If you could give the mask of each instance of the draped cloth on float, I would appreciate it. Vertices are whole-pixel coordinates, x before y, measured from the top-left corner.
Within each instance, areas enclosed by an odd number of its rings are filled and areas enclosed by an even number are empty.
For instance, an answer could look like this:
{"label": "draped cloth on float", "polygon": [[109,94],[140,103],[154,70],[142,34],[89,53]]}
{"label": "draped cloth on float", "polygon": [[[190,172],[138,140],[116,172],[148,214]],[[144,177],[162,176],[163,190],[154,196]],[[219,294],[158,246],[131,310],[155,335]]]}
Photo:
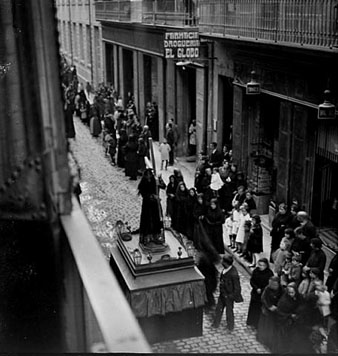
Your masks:
{"label": "draped cloth on float", "polygon": [[136,317],[150,317],[156,315],[164,315],[173,312],[177,312],[188,309],[203,307],[206,301],[206,294],[204,281],[192,281],[192,282],[174,285],[171,285],[162,287],[138,291],[130,293],[127,298]]}

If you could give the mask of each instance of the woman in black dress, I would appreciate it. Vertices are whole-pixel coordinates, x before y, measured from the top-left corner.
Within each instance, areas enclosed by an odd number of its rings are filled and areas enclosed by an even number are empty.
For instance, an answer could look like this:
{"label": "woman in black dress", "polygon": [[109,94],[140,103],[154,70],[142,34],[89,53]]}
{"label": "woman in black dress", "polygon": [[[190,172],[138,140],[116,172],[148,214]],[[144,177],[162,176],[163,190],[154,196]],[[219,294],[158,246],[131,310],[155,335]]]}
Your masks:
{"label": "woman in black dress", "polygon": [[196,201],[197,197],[195,188],[190,188],[188,191],[188,195],[185,208],[186,208],[186,235],[189,240],[193,240],[194,222],[193,211]]}
{"label": "woman in black dress", "polygon": [[269,280],[269,284],[264,290],[262,294],[261,301],[262,305],[261,312],[258,324],[257,336],[257,340],[271,349],[272,349],[275,341],[276,329],[277,306],[278,302],[282,295],[283,291],[280,285],[280,279],[276,276],[272,276]]}
{"label": "woman in black dress", "polygon": [[137,180],[138,161],[138,157],[137,153],[138,145],[136,136],[132,135],[130,135],[124,149],[125,153],[125,175],[130,177],[131,180]]}
{"label": "woman in black dress", "polygon": [[251,228],[247,246],[247,253],[252,261],[252,264],[248,267],[256,267],[256,261],[258,260],[258,256],[262,251],[263,253],[263,232],[261,224],[261,220],[259,215],[254,215],[252,218],[252,222],[253,224]]}
{"label": "woman in black dress", "polygon": [[278,212],[272,222],[272,228],[270,233],[271,239],[271,247],[270,262],[273,262],[272,257],[271,257],[275,251],[279,248],[282,237],[283,239],[285,229],[290,225],[292,218],[291,214],[288,210],[286,204],[282,203],[279,206]]}
{"label": "woman in black dress", "polygon": [[188,198],[188,191],[184,182],[180,181],[177,187],[177,188],[175,196],[174,211],[172,223],[173,228],[178,232],[184,235],[186,235],[186,224],[187,220],[186,213],[186,202]]}
{"label": "woman in black dress", "polygon": [[225,221],[225,217],[220,207],[216,198],[210,200],[210,205],[207,209],[206,215],[203,220],[210,240],[216,250],[220,254],[224,254],[223,230],[223,226],[222,226]]}
{"label": "woman in black dress", "polygon": [[291,332],[292,328],[291,327],[296,319],[297,315],[297,310],[300,306],[302,301],[300,294],[299,294],[295,283],[289,283],[286,288],[284,293],[278,302],[277,306],[276,331],[275,347],[272,350],[272,352],[282,353],[286,353],[290,352],[291,345],[290,344]]}
{"label": "woman in black dress", "polygon": [[137,152],[138,158],[138,174],[142,175],[144,171],[146,169],[145,158],[146,154],[147,156],[147,147],[142,137],[138,138],[138,148]]}
{"label": "woman in black dress", "polygon": [[261,311],[262,304],[261,299],[262,294],[265,288],[269,283],[269,279],[273,276],[273,272],[269,267],[269,261],[265,258],[263,258],[258,261],[258,265],[253,272],[250,280],[250,284],[252,288],[250,301],[247,319],[247,325],[254,326],[252,327],[257,328]]}
{"label": "woman in black dress", "polygon": [[173,216],[174,206],[174,202],[177,186],[176,181],[175,183],[175,178],[172,174],[169,178],[169,182],[166,189],[167,201],[167,206],[166,215],[170,217],[171,219]]}
{"label": "woman in black dress", "polygon": [[122,128],[119,132],[118,146],[117,159],[117,163],[118,167],[124,168],[125,166],[125,156],[124,147],[127,143],[128,141],[128,137],[126,133],[126,130]]}
{"label": "woman in black dress", "polygon": [[201,193],[197,195],[196,203],[193,209],[194,226],[193,235],[194,246],[198,249],[200,250],[201,248],[201,237],[200,239],[201,231],[201,222],[206,212],[206,208],[204,204],[203,194]]}

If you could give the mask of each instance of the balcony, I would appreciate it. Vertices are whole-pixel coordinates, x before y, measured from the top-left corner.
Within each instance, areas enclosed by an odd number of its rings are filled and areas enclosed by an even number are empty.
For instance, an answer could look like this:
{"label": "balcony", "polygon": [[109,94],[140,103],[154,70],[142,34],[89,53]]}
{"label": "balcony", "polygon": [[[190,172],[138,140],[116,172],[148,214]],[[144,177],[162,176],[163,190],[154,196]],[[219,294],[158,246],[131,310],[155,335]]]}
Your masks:
{"label": "balcony", "polygon": [[338,24],[337,21],[337,2],[333,0],[255,0],[199,0],[199,24],[200,32],[213,35],[231,38],[281,44],[312,47],[315,49],[330,49],[337,48],[338,42],[336,33]]}
{"label": "balcony", "polygon": [[110,1],[95,1],[95,15],[97,21],[114,21],[131,22],[131,0],[112,0]]}
{"label": "balcony", "polygon": [[63,278],[63,297],[61,303],[65,349],[69,352],[120,352],[147,353],[151,351],[122,291],[110,268],[109,263],[105,258],[95,237],[92,233],[89,224],[86,219],[76,200],[72,199],[74,206],[72,213],[61,217],[62,228],[60,246],[60,252],[63,262],[61,274]]}
{"label": "balcony", "polygon": [[136,0],[132,1],[116,0],[109,0],[107,1],[96,1],[95,5],[96,9],[96,20],[101,21],[111,21],[132,22],[136,22],[155,25],[172,26],[182,27],[191,26],[196,26],[198,18],[197,15],[197,9],[194,0]]}

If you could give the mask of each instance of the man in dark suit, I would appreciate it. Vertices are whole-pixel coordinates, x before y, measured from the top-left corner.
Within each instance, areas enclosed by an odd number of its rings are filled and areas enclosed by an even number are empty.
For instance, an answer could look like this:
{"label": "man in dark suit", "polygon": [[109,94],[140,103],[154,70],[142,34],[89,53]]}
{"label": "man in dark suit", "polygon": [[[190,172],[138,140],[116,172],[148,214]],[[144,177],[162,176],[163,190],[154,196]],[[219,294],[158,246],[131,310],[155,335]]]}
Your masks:
{"label": "man in dark suit", "polygon": [[232,255],[227,254],[222,257],[222,264],[224,268],[221,273],[220,280],[220,293],[218,301],[215,312],[214,322],[213,322],[212,326],[216,328],[219,326],[222,316],[225,307],[226,309],[226,313],[227,327],[231,332],[234,328],[234,315],[233,310],[234,302],[243,302],[243,298],[241,294],[241,289],[239,277],[237,269],[233,265],[233,259]]}
{"label": "man in dark suit", "polygon": [[209,160],[209,164],[212,168],[216,167],[220,167],[223,163],[223,155],[217,148],[217,144],[218,143],[214,142],[212,143],[211,144],[211,152]]}

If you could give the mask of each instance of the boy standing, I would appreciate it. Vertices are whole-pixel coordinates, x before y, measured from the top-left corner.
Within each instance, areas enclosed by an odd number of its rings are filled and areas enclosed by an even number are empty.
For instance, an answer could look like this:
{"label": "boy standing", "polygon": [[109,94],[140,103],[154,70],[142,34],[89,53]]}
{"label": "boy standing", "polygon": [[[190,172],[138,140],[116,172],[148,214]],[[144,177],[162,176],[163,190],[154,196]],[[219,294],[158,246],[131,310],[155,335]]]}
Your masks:
{"label": "boy standing", "polygon": [[224,309],[226,307],[226,313],[227,327],[230,332],[234,329],[234,315],[233,310],[234,302],[238,303],[243,302],[243,298],[241,294],[241,289],[239,277],[237,269],[233,265],[233,259],[232,255],[225,254],[222,259],[222,264],[224,268],[221,273],[220,280],[220,293],[218,301],[215,312],[214,322],[213,322],[212,326],[218,328],[220,323]]}

